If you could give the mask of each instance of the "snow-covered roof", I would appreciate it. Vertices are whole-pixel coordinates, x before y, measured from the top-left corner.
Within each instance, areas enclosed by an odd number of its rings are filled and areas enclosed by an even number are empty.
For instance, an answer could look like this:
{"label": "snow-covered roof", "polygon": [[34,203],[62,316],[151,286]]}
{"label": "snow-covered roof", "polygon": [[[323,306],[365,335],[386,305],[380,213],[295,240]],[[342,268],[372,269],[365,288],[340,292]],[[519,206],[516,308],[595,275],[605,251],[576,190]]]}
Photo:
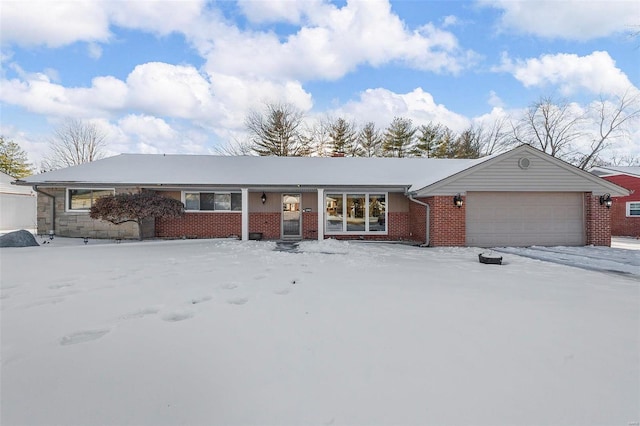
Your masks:
{"label": "snow-covered roof", "polygon": [[33,195],[33,191],[29,188],[22,187],[10,184],[15,181],[15,178],[3,172],[0,172],[0,193],[7,194]]}
{"label": "snow-covered roof", "polygon": [[599,176],[607,176],[623,174],[627,175],[640,177],[640,166],[598,166],[591,169],[590,172]]}
{"label": "snow-covered roof", "polygon": [[123,154],[97,161],[24,178],[20,183],[27,185],[93,185],[158,185],[203,186],[208,185],[231,186],[289,186],[293,185],[325,187],[364,186],[409,187],[413,190],[429,185],[486,160],[479,159],[372,158],[342,157],[338,158],[314,157],[276,157],[189,155]]}

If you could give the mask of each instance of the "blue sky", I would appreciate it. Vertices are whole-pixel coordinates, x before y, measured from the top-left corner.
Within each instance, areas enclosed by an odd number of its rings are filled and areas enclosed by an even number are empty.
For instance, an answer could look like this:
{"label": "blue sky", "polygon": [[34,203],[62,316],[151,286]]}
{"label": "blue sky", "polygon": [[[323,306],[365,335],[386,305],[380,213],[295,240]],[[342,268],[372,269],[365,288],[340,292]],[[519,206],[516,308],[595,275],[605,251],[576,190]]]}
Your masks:
{"label": "blue sky", "polygon": [[[572,102],[576,111],[587,111],[594,101],[637,92],[640,85],[640,37],[630,36],[640,26],[640,5],[634,1],[398,1],[248,0],[213,2],[199,1],[1,1],[1,133],[21,144],[36,165],[48,151],[48,140],[54,130],[66,117],[93,121],[108,134],[107,154],[126,152],[206,154],[246,138],[243,122],[247,112],[270,102],[288,102],[305,111],[309,125],[328,117],[344,117],[361,124],[372,120],[382,129],[396,116],[411,118],[416,125],[435,120],[459,132],[472,125],[487,125],[504,116],[516,121],[527,107],[544,95]],[[640,155],[640,123],[632,122],[628,136],[617,140],[604,156]]]}

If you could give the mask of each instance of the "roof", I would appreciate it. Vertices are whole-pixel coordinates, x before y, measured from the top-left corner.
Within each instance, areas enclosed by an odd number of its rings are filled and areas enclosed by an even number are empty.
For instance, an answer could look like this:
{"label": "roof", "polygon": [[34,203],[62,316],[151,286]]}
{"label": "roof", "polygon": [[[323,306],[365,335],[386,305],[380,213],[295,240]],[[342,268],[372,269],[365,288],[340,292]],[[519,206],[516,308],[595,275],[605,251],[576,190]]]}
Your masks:
{"label": "roof", "polygon": [[607,176],[618,175],[622,174],[636,177],[640,177],[640,166],[598,166],[591,168],[590,172],[598,176]]}
{"label": "roof", "polygon": [[33,195],[33,191],[29,188],[20,187],[20,186],[10,184],[15,181],[15,178],[3,172],[0,172],[0,193],[5,194]]}
{"label": "roof", "polygon": [[283,186],[292,185],[325,187],[348,186],[386,186],[409,187],[417,184],[424,185],[435,182],[486,160],[481,159],[382,158],[340,157],[280,157],[136,154],[122,154],[93,162],[31,176],[20,180],[21,185],[156,185],[205,186],[209,185],[228,186]]}

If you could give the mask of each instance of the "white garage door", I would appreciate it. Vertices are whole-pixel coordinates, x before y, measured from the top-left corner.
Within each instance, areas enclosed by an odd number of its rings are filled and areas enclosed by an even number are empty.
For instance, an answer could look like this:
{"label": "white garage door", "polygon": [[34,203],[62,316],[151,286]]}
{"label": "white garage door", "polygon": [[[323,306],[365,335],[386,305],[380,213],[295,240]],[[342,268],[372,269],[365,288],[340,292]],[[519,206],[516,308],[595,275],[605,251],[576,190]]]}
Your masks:
{"label": "white garage door", "polygon": [[539,245],[544,246],[567,245],[585,245],[585,235],[583,197],[583,193],[519,193],[497,192],[468,192],[466,198],[466,245],[471,246],[486,247]]}

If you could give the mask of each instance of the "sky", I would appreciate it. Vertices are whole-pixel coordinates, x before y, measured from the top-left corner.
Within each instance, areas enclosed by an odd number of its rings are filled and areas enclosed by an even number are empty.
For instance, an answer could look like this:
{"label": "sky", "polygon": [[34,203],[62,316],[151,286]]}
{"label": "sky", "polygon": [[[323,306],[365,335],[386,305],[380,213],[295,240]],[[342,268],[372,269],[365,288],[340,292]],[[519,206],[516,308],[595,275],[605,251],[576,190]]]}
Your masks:
{"label": "sky", "polygon": [[[52,132],[67,118],[86,120],[97,124],[107,135],[106,154],[133,153],[212,154],[219,148],[246,140],[245,117],[269,103],[289,103],[305,112],[309,125],[328,117],[344,117],[361,125],[371,120],[384,129],[394,117],[410,118],[415,125],[439,122],[459,133],[472,125],[485,126],[506,115],[516,121],[530,105],[543,97],[569,102],[576,112],[587,112],[602,98],[611,99],[640,91],[640,37],[632,35],[640,29],[640,4],[636,1],[404,1],[248,0],[226,1],[0,1],[1,70],[0,75],[1,134],[19,143],[36,166],[47,153]],[[630,127],[627,137],[617,139],[604,157],[640,156],[640,123],[637,119]]]}

